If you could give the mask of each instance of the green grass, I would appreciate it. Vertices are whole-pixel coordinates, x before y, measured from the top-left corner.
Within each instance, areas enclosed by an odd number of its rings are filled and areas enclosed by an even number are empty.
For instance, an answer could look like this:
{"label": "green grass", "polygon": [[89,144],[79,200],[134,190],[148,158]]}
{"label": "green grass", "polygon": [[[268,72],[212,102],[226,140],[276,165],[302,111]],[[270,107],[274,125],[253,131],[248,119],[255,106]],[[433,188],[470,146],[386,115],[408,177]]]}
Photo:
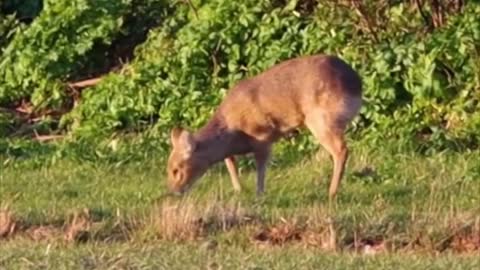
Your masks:
{"label": "green grass", "polygon": [[[266,194],[261,199],[255,196],[254,170],[248,167],[242,167],[241,176],[244,192],[236,194],[222,165],[217,166],[201,179],[184,198],[167,198],[176,205],[194,204],[199,212],[209,204],[238,205],[258,217],[262,226],[275,226],[284,220],[299,225],[303,219],[311,230],[317,230],[328,217],[333,219],[339,246],[339,252],[327,252],[315,247],[305,247],[296,242],[288,243],[281,247],[258,248],[251,240],[254,233],[260,227],[236,225],[229,229],[219,229],[208,232],[205,238],[183,242],[162,240],[160,229],[153,220],[164,218],[157,210],[166,202],[165,163],[160,157],[120,164],[71,161],[64,158],[44,166],[33,166],[27,161],[10,162],[0,170],[0,205],[7,206],[22,224],[67,224],[71,214],[78,209],[88,208],[95,221],[102,224],[96,235],[113,233],[117,221],[121,220],[132,225],[127,231],[128,239],[116,242],[106,241],[107,237],[97,237],[85,244],[67,245],[57,239],[44,242],[36,242],[20,236],[0,241],[0,268],[32,268],[36,265],[44,265],[51,269],[107,269],[111,268],[156,269],[207,269],[216,263],[224,269],[234,268],[238,269],[347,268],[357,267],[367,269],[389,268],[408,269],[442,268],[447,269],[467,269],[478,268],[478,258],[461,255],[440,247],[458,232],[468,231],[480,234],[480,178],[480,152],[444,152],[429,156],[424,156],[411,152],[396,152],[388,148],[373,148],[356,143],[351,146],[352,152],[345,177],[336,201],[329,206],[327,193],[331,164],[329,157],[322,151],[318,156],[286,161],[277,157],[267,172]],[[380,239],[394,248],[389,252],[373,256],[356,255],[348,247],[355,239]],[[203,243],[206,239],[217,241],[219,245],[215,251],[204,250]],[[416,242],[416,247],[400,248]]]}
{"label": "green grass", "polygon": [[8,244],[0,246],[0,268],[11,269],[409,269],[479,269],[480,261],[477,256],[453,256],[449,254],[440,256],[418,255],[413,254],[399,255],[362,256],[349,254],[332,254],[324,253],[313,250],[305,250],[292,247],[274,248],[266,250],[257,248],[243,249],[230,246],[224,247],[220,246],[215,250],[207,250],[198,245],[158,244],[154,245],[140,244],[105,245],[86,245],[78,247],[66,246],[53,246],[25,243],[20,247],[16,244],[6,243]]}

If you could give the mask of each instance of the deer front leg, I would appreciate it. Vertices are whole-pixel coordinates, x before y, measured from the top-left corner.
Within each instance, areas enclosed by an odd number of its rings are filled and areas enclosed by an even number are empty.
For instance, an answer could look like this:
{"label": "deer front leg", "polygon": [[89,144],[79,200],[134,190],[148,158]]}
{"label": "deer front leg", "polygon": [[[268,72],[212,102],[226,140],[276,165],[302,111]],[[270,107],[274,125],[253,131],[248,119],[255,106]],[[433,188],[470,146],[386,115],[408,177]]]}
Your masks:
{"label": "deer front leg", "polygon": [[257,175],[257,183],[256,190],[257,196],[258,196],[263,194],[265,190],[265,177],[267,164],[270,156],[270,147],[269,145],[256,149],[254,153],[256,163]]}
{"label": "deer front leg", "polygon": [[235,159],[234,156],[232,156],[225,158],[224,161],[226,165],[233,187],[235,191],[239,192],[241,191],[241,187],[238,176],[238,171],[235,163]]}

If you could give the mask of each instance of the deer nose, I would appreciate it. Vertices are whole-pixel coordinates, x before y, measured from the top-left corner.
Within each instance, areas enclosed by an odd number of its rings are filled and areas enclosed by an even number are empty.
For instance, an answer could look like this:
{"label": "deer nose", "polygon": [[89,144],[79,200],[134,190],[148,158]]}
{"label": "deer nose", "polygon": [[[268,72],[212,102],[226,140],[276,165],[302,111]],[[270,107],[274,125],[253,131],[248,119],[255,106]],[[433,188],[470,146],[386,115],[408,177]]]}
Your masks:
{"label": "deer nose", "polygon": [[177,191],[173,191],[168,193],[171,197],[172,196],[178,197],[183,195],[183,192]]}
{"label": "deer nose", "polygon": [[169,190],[171,194],[178,196],[182,195],[185,191],[185,189],[179,185],[174,182],[169,182],[168,187]]}

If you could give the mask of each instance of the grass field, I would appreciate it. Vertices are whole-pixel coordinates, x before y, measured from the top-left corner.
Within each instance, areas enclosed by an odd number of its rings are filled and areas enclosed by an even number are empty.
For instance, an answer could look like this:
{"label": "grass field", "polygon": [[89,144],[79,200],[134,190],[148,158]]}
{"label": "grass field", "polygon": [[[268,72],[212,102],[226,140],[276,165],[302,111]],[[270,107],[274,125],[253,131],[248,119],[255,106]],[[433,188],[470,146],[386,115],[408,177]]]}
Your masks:
{"label": "grass field", "polygon": [[83,269],[334,269],[393,269],[479,269],[480,262],[480,152],[446,152],[425,156],[412,152],[395,152],[386,146],[381,149],[353,143],[347,173],[336,201],[329,203],[327,193],[331,164],[329,157],[322,150],[319,155],[286,161],[275,158],[267,173],[267,193],[259,199],[255,196],[254,170],[243,167],[241,171],[244,192],[237,194],[233,191],[225,170],[221,165],[210,171],[185,197],[166,196],[164,162],[160,157],[121,164],[61,159],[47,166],[38,166],[26,161],[5,161],[0,173],[0,236],[4,230],[0,243],[0,269]]}

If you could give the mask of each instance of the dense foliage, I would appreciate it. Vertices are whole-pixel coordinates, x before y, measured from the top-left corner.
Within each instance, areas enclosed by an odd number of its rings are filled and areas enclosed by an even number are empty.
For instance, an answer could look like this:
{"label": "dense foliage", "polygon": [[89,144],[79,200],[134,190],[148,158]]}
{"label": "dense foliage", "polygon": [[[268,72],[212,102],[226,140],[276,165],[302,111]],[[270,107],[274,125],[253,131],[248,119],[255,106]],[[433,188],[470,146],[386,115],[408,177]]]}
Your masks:
{"label": "dense foliage", "polygon": [[[449,0],[436,5],[417,5],[426,1],[325,1],[301,0],[282,1],[266,0],[227,1],[223,0],[168,1],[100,1],[76,0],[73,4],[63,1],[45,1],[45,8],[30,26],[16,34],[0,57],[0,103],[5,105],[27,100],[35,106],[65,106],[69,90],[64,83],[71,78],[89,77],[93,64],[100,65],[99,52],[109,53],[113,48],[95,44],[123,42],[128,35],[119,36],[125,28],[131,32],[142,27],[144,33],[152,28],[145,43],[138,37],[134,58],[117,72],[107,74],[97,86],[84,90],[77,106],[62,118],[60,128],[74,135],[74,139],[98,138],[120,131],[148,131],[166,145],[169,128],[180,123],[195,129],[205,123],[228,89],[240,79],[257,74],[281,60],[305,54],[328,53],[339,55],[354,66],[363,77],[365,89],[365,105],[353,128],[363,137],[375,143],[386,138],[395,138],[424,150],[431,146],[437,149],[452,147],[476,147],[479,140],[480,116],[480,8],[477,3]],[[308,136],[296,143],[298,149],[310,146]]]}
{"label": "dense foliage", "polygon": [[81,58],[94,46],[94,42],[98,40],[109,42],[115,32],[119,30],[122,22],[121,17],[128,5],[128,1],[94,1],[75,1],[72,5],[71,1],[56,1],[46,1],[44,9],[38,18],[24,31],[18,33],[5,50],[0,59],[0,76],[4,81],[0,88],[0,103],[4,104],[27,97],[30,97],[34,105],[41,105],[45,102],[54,102],[60,100],[65,93],[60,81],[68,78],[69,74],[75,71]]}
{"label": "dense foliage", "polygon": [[11,36],[14,34],[15,30],[18,26],[18,21],[15,20],[14,15],[7,15],[1,14],[0,17],[0,49],[7,45],[10,40]]}
{"label": "dense foliage", "polygon": [[0,0],[0,53],[6,45],[10,42],[15,33],[21,29],[21,26],[26,23],[31,22],[32,19],[38,15],[42,8],[42,2],[39,0],[28,0],[24,1],[14,0]]}

